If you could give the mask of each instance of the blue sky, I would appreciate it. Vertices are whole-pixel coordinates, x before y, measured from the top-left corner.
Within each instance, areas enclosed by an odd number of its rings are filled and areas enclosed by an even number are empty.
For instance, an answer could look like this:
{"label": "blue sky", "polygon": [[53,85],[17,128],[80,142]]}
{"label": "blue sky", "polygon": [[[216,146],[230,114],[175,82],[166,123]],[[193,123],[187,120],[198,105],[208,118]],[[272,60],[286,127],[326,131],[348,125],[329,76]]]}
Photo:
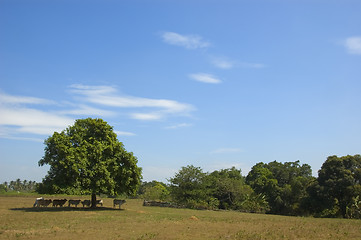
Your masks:
{"label": "blue sky", "polygon": [[18,178],[41,181],[49,167],[38,167],[37,163],[44,154],[44,140],[55,131],[60,131],[73,124],[75,119],[91,117],[103,119],[113,126],[121,142],[138,157],[145,181],[156,180],[165,181],[183,166],[192,164],[208,171],[236,166],[245,174],[258,162],[293,161],[310,164],[315,176],[328,155],[361,154],[361,2],[354,0],[209,0],[177,1],[173,0],[93,1],[69,0],[39,1],[0,0],[0,183]]}

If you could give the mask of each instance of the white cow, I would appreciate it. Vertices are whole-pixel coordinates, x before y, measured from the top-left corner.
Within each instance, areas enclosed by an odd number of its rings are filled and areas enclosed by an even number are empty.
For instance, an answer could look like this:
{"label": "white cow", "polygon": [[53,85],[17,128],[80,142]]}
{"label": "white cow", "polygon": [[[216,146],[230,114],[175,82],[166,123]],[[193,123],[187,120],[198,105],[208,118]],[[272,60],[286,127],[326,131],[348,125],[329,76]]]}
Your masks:
{"label": "white cow", "polygon": [[34,202],[33,207],[39,207],[39,200],[43,200],[45,198],[41,197],[40,198],[36,198],[35,203]]}

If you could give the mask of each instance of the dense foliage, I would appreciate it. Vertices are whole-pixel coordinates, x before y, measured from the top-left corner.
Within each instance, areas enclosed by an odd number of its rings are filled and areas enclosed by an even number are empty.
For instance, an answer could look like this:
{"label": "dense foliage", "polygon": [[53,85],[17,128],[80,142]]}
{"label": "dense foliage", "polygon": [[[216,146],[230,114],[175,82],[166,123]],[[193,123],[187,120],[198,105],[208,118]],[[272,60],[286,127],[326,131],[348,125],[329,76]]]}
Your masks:
{"label": "dense foliage", "polygon": [[170,200],[169,195],[170,193],[168,188],[167,185],[161,182],[155,181],[151,181],[153,182],[142,182],[142,183],[138,191],[137,195],[146,200],[159,201],[166,201]]}
{"label": "dense foliage", "polygon": [[317,180],[313,181],[308,190],[309,196],[309,207],[317,216],[332,217],[361,218],[361,155],[349,156],[342,156],[344,157],[331,156],[325,161],[319,171]]}
{"label": "dense foliage", "polygon": [[318,217],[332,217],[361,218],[361,159],[360,155],[340,157],[331,156],[324,162],[317,178],[313,177],[311,167],[307,164],[302,164],[298,161],[281,163],[276,161],[265,163],[260,162],[254,165],[246,177],[242,176],[241,170],[234,167],[215,171],[208,173],[203,172],[201,168],[192,165],[181,168],[169,181],[169,185],[157,182],[143,183],[143,198],[151,200],[170,200],[181,206],[199,209],[229,209],[247,212],[269,213],[287,215],[312,215]]}
{"label": "dense foliage", "polygon": [[230,209],[251,212],[264,212],[268,209],[268,205],[263,195],[255,193],[250,186],[246,184],[244,177],[241,175],[241,171],[233,167],[229,169],[224,169],[210,173],[204,173],[201,168],[190,165],[181,169],[174,177],[170,179],[170,194],[173,201],[182,206],[200,209]]}
{"label": "dense foliage", "polygon": [[288,215],[296,215],[303,214],[304,210],[302,206],[302,203],[307,196],[307,192],[306,190],[310,182],[313,180],[311,167],[307,164],[300,165],[299,161],[281,163],[274,161],[267,164],[261,163],[256,164],[248,174],[246,178],[247,182],[257,194],[264,194],[270,206],[269,213],[274,213]]}
{"label": "dense foliage", "polygon": [[122,143],[117,140],[117,135],[113,132],[113,128],[101,119],[94,119],[89,118],[77,120],[74,125],[69,127],[60,133],[55,132],[52,136],[45,140],[45,155],[39,162],[40,166],[47,164],[51,165],[47,175],[39,187],[38,192],[43,193],[89,194],[92,194],[92,201],[95,206],[96,195],[101,193],[110,195],[131,194],[135,193],[140,182],[141,176],[141,169],[137,165],[137,159],[132,153],[125,150]]}

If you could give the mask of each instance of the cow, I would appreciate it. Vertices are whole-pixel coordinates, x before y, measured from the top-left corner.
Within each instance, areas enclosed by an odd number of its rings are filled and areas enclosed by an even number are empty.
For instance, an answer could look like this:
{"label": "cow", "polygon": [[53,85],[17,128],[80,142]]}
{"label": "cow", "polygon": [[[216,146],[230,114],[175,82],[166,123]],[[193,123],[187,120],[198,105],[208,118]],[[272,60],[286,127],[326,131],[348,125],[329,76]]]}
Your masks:
{"label": "cow", "polygon": [[56,206],[62,207],[64,207],[62,206],[66,203],[67,199],[54,199],[53,202],[53,207],[58,207]]}
{"label": "cow", "polygon": [[68,203],[68,207],[72,206],[70,205],[75,205],[75,207],[79,206],[77,205],[80,204],[81,200],[69,200]]}
{"label": "cow", "polygon": [[39,198],[36,198],[35,203],[34,202],[33,207],[39,207],[38,201],[41,200],[45,199],[42,197]]}
{"label": "cow", "polygon": [[90,207],[91,203],[91,200],[85,200],[81,202],[83,206],[83,208],[86,206]]}
{"label": "cow", "polygon": [[[86,206],[90,207],[92,202],[90,201],[92,200],[85,200],[81,202],[84,208]],[[100,205],[103,206],[103,200],[96,200],[96,205]]]}
{"label": "cow", "polygon": [[103,206],[103,200],[96,200],[96,205],[100,205]]}
{"label": "cow", "polygon": [[41,206],[46,207],[51,203],[52,203],[52,200],[50,199],[41,199],[37,201],[38,206],[41,207]]}
{"label": "cow", "polygon": [[115,199],[113,201],[113,208],[117,205],[119,205],[119,210],[121,206],[121,205],[125,203],[126,201],[125,200]]}

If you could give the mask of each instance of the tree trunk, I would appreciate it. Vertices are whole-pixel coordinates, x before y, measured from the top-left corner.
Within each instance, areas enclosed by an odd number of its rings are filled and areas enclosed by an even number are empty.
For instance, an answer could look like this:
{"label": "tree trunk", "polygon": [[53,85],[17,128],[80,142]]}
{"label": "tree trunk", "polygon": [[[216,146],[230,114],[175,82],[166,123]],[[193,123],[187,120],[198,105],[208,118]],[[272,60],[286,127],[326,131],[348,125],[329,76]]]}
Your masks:
{"label": "tree trunk", "polygon": [[96,204],[97,206],[96,201],[96,193],[92,193],[91,200],[91,208],[96,208]]}

